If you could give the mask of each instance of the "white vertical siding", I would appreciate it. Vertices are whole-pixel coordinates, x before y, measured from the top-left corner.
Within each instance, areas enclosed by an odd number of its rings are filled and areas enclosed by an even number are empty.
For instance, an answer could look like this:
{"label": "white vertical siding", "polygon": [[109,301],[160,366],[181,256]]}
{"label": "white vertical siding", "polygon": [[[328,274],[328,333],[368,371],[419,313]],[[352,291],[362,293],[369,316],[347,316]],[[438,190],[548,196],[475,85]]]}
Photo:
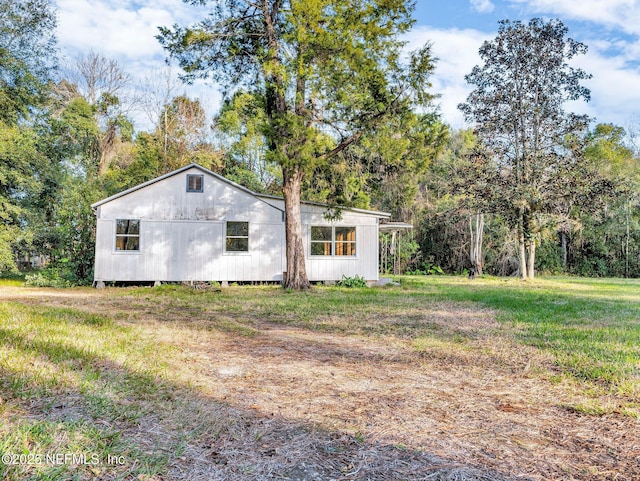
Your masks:
{"label": "white vertical siding", "polygon": [[98,225],[99,241],[96,246],[96,280],[117,281],[279,281],[283,272],[282,253],[284,242],[284,233],[282,224],[250,224],[250,245],[248,253],[224,253],[224,222],[154,221],[141,221],[139,252],[114,252],[115,221],[100,221]]}
{"label": "white vertical siding", "polygon": [[[285,233],[281,201],[272,199],[269,203],[194,166],[99,204],[97,212],[97,225],[95,281],[279,281],[286,270]],[[345,211],[339,221],[329,222],[324,219],[324,208],[315,205],[303,204],[302,209],[303,232],[308,276],[311,281],[339,280],[344,276],[361,276],[368,280],[376,280],[378,276],[378,216],[373,213]],[[311,225],[356,226],[356,256],[309,257]],[[116,252],[115,247],[116,219],[140,219],[140,250],[136,252]],[[228,221],[249,221],[249,251],[245,253],[225,253],[225,226]],[[204,175],[203,193],[186,193],[186,178],[188,174]]]}
{"label": "white vertical siding", "polygon": [[[353,277],[357,275],[369,280],[375,280],[379,279],[378,270],[378,225],[377,216],[349,211],[344,211],[340,219],[335,221],[327,221],[324,217],[324,208],[306,205],[303,209],[303,233],[305,240],[305,249],[307,272],[310,281],[327,281],[340,280],[342,276]],[[311,226],[323,226],[347,226],[356,228],[356,256],[310,256],[311,234]]]}
{"label": "white vertical siding", "polygon": [[[237,281],[280,280],[283,272],[284,227],[282,221],[282,212],[248,193],[194,168],[157,182],[101,205],[98,211],[96,250],[95,279],[105,281]],[[140,219],[140,252],[115,252],[115,219]],[[226,221],[249,221],[249,253],[224,253]],[[186,193],[186,175],[204,174],[204,188],[202,193]]]}

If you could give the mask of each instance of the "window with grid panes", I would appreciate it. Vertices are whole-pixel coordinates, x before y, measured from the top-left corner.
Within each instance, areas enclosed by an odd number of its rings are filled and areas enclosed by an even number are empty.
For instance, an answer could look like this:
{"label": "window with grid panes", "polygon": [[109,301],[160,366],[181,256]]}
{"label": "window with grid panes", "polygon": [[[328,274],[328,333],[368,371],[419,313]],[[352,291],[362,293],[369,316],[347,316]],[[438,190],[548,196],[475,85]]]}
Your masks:
{"label": "window with grid panes", "polygon": [[225,252],[249,252],[249,223],[247,222],[228,221],[226,224],[226,229]]}
{"label": "window with grid panes", "polygon": [[140,247],[140,219],[116,219],[116,228],[115,247],[116,251],[139,251]]}

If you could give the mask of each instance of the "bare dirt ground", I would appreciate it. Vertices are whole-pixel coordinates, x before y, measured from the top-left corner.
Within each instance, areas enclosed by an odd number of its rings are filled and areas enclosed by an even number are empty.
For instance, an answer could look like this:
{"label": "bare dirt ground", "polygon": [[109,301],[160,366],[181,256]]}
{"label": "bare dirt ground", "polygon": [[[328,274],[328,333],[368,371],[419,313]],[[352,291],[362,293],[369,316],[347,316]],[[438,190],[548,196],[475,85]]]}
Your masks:
{"label": "bare dirt ground", "polygon": [[500,328],[491,311],[471,309],[468,305],[441,303],[418,306],[423,320],[472,339],[456,348],[436,340],[417,350],[414,340],[388,336],[351,335],[310,330],[253,318],[251,326],[258,334],[250,336],[208,328],[208,320],[214,314],[205,311],[187,317],[156,302],[110,295],[110,291],[18,289],[1,289],[0,298],[33,305],[64,306],[126,318],[131,304],[136,302],[136,319],[117,321],[135,323],[160,345],[173,349],[171,377],[177,381],[174,403],[129,430],[128,435],[151,449],[170,449],[180,440],[182,450],[171,458],[168,473],[159,479],[210,480],[531,480],[640,480],[640,424],[637,419],[620,415],[595,416],[583,414],[569,406],[590,402],[583,393],[568,381],[552,382],[553,362],[541,352],[495,336]]}

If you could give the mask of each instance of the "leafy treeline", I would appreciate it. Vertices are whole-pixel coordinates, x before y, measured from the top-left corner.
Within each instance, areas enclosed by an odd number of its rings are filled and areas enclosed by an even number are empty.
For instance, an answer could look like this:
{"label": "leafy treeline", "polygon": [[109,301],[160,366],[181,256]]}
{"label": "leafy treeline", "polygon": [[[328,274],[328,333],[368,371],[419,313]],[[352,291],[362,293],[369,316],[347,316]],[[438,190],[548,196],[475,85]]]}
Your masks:
{"label": "leafy treeline", "polygon": [[566,272],[590,276],[637,276],[640,272],[640,261],[637,238],[638,205],[637,201],[639,164],[628,137],[620,127],[599,124],[590,130],[590,118],[565,111],[566,102],[589,98],[590,93],[580,82],[590,77],[586,72],[571,67],[568,62],[587,51],[587,47],[567,36],[568,30],[559,20],[532,19],[529,23],[502,21],[496,39],[484,43],[480,50],[483,65],[475,67],[466,79],[475,88],[460,108],[475,127],[474,131],[455,133],[446,154],[436,159],[425,184],[426,198],[418,222],[421,251],[429,256],[428,261],[451,271],[460,271],[467,267],[502,275],[518,274],[523,278],[534,278],[534,271]]}
{"label": "leafy treeline", "polygon": [[[638,197],[640,190],[640,164],[637,151],[631,147],[629,137],[621,127],[608,124],[598,124],[586,131],[581,141],[584,160],[577,176],[584,191],[577,195],[568,190],[553,209],[537,216],[533,239],[536,243],[536,270],[546,273],[566,273],[584,276],[603,277],[607,276],[636,277],[640,276],[640,205]],[[502,275],[520,275],[516,225],[501,212],[483,203],[477,190],[491,187],[478,173],[478,159],[474,156],[477,140],[472,130],[454,131],[444,153],[432,162],[416,201],[413,219],[416,227],[415,240],[419,246],[418,255],[407,256],[406,270],[427,272],[432,266],[439,266],[447,272],[460,273],[471,267],[470,253],[475,240],[475,229],[479,215],[484,221],[481,263],[477,266],[487,274]]]}
{"label": "leafy treeline", "polygon": [[[586,119],[563,115],[563,96],[542,99],[533,111],[527,98],[490,98],[487,92],[508,92],[510,79],[493,48],[529,48],[520,58],[535,58],[537,34],[552,57],[554,44],[559,65],[583,47],[565,38],[566,30],[559,22],[503,23],[497,42],[484,45],[486,66],[477,68],[467,79],[478,88],[463,109],[478,128],[452,132],[433,107],[429,79],[436,65],[428,45],[405,58],[399,36],[411,26],[412,1],[361,1],[361,9],[340,0],[231,2],[194,28],[164,28],[159,37],[191,78],[211,76],[224,84],[227,94],[217,114],[210,119],[201,102],[181,94],[169,68],[153,74],[141,88],[116,61],[90,51],[63,67],[56,60],[55,15],[51,0],[0,0],[0,271],[26,267],[33,256],[44,256],[66,282],[91,282],[94,258],[95,217],[90,205],[100,199],[195,161],[252,190],[283,195],[295,204],[297,196],[338,206],[369,207],[393,213],[394,220],[414,223],[413,235],[401,237],[396,249],[402,269],[420,272],[461,272],[473,266],[479,272],[509,275],[533,269],[527,261],[546,271],[596,275],[635,276],[640,267],[640,242],[637,156],[624,129],[609,124],[588,129]],[[540,91],[553,92],[568,86],[569,97],[587,96],[578,84],[584,73],[567,70]],[[521,125],[522,150],[514,156],[513,143],[498,141],[514,129],[508,126]],[[136,131],[134,121],[145,113],[152,128]],[[524,138],[536,130],[521,123],[530,121],[538,127],[536,145]],[[227,27],[247,30],[239,44]],[[302,269],[294,287],[305,287],[306,276]],[[529,46],[522,46],[522,35],[529,35]],[[515,71],[522,72],[528,63],[522,61]],[[292,225],[290,238],[295,240],[296,225]]]}

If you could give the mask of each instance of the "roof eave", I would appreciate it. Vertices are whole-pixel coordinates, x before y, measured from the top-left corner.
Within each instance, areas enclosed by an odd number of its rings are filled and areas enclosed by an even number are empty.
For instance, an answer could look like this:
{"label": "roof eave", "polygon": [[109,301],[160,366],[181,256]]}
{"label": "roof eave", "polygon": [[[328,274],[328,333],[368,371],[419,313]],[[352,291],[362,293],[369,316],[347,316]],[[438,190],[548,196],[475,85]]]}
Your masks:
{"label": "roof eave", "polygon": [[[377,211],[358,208],[342,206],[333,206],[334,208],[342,210],[360,213],[369,215],[373,215],[380,218],[390,218],[392,214],[385,212]],[[310,201],[306,201],[302,200],[301,203],[302,204],[317,206],[322,207],[333,207],[325,203]],[[285,199],[282,197],[267,194],[263,194],[257,193],[256,196],[275,200],[283,201]]]}

